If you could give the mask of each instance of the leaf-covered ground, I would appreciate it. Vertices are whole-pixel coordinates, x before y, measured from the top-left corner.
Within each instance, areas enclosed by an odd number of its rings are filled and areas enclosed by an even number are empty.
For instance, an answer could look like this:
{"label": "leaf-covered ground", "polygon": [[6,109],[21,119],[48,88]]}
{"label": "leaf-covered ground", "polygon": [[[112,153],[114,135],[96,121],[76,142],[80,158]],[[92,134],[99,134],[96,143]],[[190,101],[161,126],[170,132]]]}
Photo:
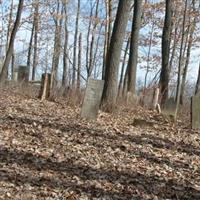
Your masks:
{"label": "leaf-covered ground", "polygon": [[125,109],[114,116],[100,112],[97,122],[89,122],[79,118],[79,108],[70,107],[63,101],[57,103],[41,101],[1,89],[0,94],[0,199],[29,200],[61,200],[111,199],[115,200],[148,199],[189,199],[193,200],[200,199],[200,134],[187,128],[189,124],[180,123],[176,126],[161,116],[139,109]]}

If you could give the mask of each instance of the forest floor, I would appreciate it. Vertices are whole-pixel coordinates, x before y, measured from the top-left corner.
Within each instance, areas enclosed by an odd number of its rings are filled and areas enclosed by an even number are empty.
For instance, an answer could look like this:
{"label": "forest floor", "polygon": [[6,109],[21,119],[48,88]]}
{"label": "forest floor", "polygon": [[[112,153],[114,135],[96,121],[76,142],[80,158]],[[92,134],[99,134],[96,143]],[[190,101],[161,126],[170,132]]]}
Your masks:
{"label": "forest floor", "polygon": [[142,108],[128,109],[122,109],[118,114],[113,115],[100,112],[98,120],[89,122],[79,117],[80,108],[69,106],[65,101],[54,102],[42,101],[14,92],[9,92],[5,89],[0,89],[0,199],[5,200],[9,199],[20,200],[64,200],[111,199],[115,200],[148,199],[178,199],[182,200],[187,199],[195,200],[200,199],[200,133],[190,130],[188,124],[180,121],[176,126],[168,119],[151,111],[146,111]]}

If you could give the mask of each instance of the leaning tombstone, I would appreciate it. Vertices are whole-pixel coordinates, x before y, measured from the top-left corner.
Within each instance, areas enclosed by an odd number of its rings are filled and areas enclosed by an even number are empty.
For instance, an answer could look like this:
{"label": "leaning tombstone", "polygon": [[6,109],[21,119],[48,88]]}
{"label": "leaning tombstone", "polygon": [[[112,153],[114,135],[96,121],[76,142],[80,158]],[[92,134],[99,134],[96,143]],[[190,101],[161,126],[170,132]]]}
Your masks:
{"label": "leaning tombstone", "polygon": [[152,109],[155,110],[160,114],[161,112],[160,104],[159,103],[159,99],[160,89],[159,88],[155,88],[153,99],[152,104]]}
{"label": "leaning tombstone", "polygon": [[90,78],[89,79],[87,85],[86,90],[82,107],[81,113],[81,117],[92,120],[96,120],[97,118],[100,104],[103,90],[104,85],[104,81],[102,80],[98,80]]}
{"label": "leaning tombstone", "polygon": [[29,79],[29,71],[27,66],[22,66],[22,65],[18,67],[18,74],[17,78],[18,82],[20,82],[27,83]]}
{"label": "leaning tombstone", "polygon": [[176,104],[176,100],[175,102],[174,97],[173,99],[172,97],[168,99],[165,103],[163,109],[163,113],[170,116],[174,117],[175,116]]}
{"label": "leaning tombstone", "polygon": [[13,81],[16,82],[18,81],[18,69],[14,69],[13,74]]}
{"label": "leaning tombstone", "polygon": [[42,100],[48,99],[50,96],[50,92],[51,78],[51,74],[49,73],[44,73],[43,75],[42,73],[41,88],[40,86],[39,98]]}
{"label": "leaning tombstone", "polygon": [[135,94],[131,92],[127,92],[127,94],[126,103],[129,104],[134,105],[132,104],[137,105],[139,101],[139,97]]}
{"label": "leaning tombstone", "polygon": [[191,117],[192,129],[200,129],[200,94],[198,94],[192,97],[191,108]]}

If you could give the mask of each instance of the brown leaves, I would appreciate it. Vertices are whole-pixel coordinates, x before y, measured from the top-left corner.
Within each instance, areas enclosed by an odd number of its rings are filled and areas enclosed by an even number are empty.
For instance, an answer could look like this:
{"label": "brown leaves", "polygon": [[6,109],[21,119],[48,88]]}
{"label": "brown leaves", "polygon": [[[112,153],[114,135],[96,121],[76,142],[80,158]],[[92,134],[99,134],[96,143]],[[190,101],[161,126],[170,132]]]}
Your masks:
{"label": "brown leaves", "polygon": [[167,119],[150,111],[146,111],[141,108],[132,110],[128,109],[122,109],[116,116],[100,112],[100,116],[96,122],[89,122],[79,118],[79,108],[72,108],[63,103],[42,102],[33,99],[29,99],[19,95],[5,94],[2,91],[0,109],[0,177],[0,193],[3,194],[0,199],[46,199],[50,200],[57,199],[68,199],[72,200],[85,199],[165,199],[198,199],[200,196],[199,186],[200,188],[200,151],[199,147],[200,141],[200,137],[199,133],[184,129],[182,125],[177,126]]}

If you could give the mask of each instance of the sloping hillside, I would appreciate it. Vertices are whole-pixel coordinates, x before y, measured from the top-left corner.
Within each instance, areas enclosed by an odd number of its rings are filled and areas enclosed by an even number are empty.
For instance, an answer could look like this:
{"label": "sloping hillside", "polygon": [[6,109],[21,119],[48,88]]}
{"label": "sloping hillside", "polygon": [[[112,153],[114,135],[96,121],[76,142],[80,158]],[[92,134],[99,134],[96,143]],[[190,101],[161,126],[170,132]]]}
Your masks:
{"label": "sloping hillside", "polygon": [[37,199],[41,200],[82,199],[122,199],[126,200],[133,199],[200,199],[200,134],[189,129],[187,124],[180,122],[177,126],[163,117],[149,111],[145,111],[140,108],[134,109],[124,109],[115,115],[100,113],[98,120],[92,123],[79,118],[79,108],[69,106],[63,102],[41,102],[16,93],[12,93],[1,89],[0,102],[0,199],[4,200],[9,199],[22,200]]}

